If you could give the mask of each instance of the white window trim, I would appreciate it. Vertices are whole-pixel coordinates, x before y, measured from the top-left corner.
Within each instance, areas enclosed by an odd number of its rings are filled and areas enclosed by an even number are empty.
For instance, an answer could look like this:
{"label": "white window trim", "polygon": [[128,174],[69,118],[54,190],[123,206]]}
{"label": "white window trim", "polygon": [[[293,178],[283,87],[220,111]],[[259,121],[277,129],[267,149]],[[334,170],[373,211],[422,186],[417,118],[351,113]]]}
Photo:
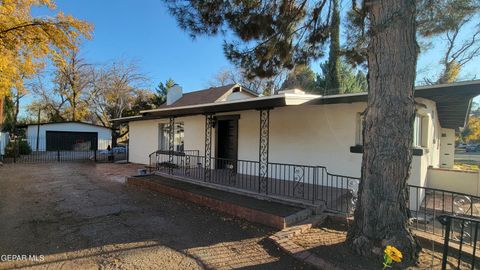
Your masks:
{"label": "white window trim", "polygon": [[[184,127],[184,122],[175,122],[175,127],[174,125],[175,130],[174,145],[174,150],[177,151],[183,151],[184,149],[184,132],[185,128]],[[157,146],[158,150],[165,150],[163,151],[169,150],[169,146],[168,131],[166,136],[164,136],[165,134],[164,128],[169,127],[169,123],[165,122],[162,122],[158,124],[158,139]],[[177,125],[180,125],[179,124],[183,126],[182,130],[177,130]]]}
{"label": "white window trim", "polygon": [[[415,148],[429,148],[430,146],[429,134],[430,132],[430,118],[429,114],[423,113],[419,113],[417,112],[415,116],[414,128],[413,133],[414,131],[413,146]],[[419,136],[416,138],[417,134]],[[417,130],[420,129],[419,131]]]}
{"label": "white window trim", "polygon": [[[413,148],[430,148],[430,139],[429,141],[430,133],[430,115],[427,113],[418,113],[418,111],[415,115],[415,120],[413,130],[413,139],[412,143]],[[356,113],[355,124],[356,128],[355,133],[355,145],[359,146],[363,146],[363,125],[364,117],[361,112]],[[416,136],[417,125],[417,121],[421,121],[420,126],[421,129],[418,140],[419,140],[419,144],[417,144],[415,136]]]}
{"label": "white window trim", "polygon": [[363,125],[364,117],[361,112],[357,112],[359,113],[356,113],[355,123],[356,121],[355,140],[355,145],[363,145]]}

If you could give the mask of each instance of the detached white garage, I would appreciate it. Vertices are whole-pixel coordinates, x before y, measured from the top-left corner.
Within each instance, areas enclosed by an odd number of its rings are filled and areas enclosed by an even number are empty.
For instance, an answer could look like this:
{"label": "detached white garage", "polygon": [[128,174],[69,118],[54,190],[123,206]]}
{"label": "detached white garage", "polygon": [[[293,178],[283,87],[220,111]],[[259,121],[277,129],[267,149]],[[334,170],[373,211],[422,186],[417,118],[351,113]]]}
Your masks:
{"label": "detached white garage", "polygon": [[107,149],[107,147],[112,145],[112,131],[110,128],[83,122],[57,122],[53,123],[30,124],[26,126],[27,130],[26,133],[27,140],[30,146],[33,151],[52,151],[56,150],[69,151],[74,151],[97,150]]}

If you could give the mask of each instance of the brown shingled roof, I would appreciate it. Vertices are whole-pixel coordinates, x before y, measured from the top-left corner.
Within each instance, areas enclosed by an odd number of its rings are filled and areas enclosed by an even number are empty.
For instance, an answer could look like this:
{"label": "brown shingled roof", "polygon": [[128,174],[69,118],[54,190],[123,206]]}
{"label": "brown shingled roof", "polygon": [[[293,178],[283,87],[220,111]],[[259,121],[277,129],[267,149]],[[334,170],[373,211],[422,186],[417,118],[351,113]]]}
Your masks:
{"label": "brown shingled roof", "polygon": [[166,108],[184,106],[194,105],[208,103],[213,103],[230,90],[234,85],[234,84],[227,85],[218,87],[214,87],[197,91],[186,93],[184,93],[182,97],[170,105],[164,104],[158,108]]}
{"label": "brown shingled roof", "polygon": [[168,105],[164,104],[159,107],[159,109],[175,107],[195,105],[201,104],[212,103],[216,101],[229,91],[236,84],[231,84],[218,87],[213,87],[206,89],[201,90],[187,93],[184,93],[182,97],[172,104]]}

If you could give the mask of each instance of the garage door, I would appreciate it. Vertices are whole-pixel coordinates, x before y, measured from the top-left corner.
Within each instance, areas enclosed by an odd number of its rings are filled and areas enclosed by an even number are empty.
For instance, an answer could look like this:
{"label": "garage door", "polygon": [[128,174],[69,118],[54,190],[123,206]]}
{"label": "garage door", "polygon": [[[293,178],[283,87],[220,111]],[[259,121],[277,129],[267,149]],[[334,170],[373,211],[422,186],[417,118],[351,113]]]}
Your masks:
{"label": "garage door", "polygon": [[76,132],[54,131],[46,131],[46,151],[59,151],[57,150],[65,151],[84,151],[97,150],[98,132]]}

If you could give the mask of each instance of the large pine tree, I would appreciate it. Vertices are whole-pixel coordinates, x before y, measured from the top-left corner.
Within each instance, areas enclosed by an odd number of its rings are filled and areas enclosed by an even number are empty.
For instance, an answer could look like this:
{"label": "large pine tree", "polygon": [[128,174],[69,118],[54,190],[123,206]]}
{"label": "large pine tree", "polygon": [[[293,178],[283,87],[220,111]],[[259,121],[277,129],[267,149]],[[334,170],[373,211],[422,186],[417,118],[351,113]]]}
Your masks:
{"label": "large pine tree", "polygon": [[408,198],[407,185],[412,157],[412,141],[414,114],[415,114],[414,87],[418,47],[416,41],[416,0],[387,0],[385,1],[367,1],[362,8],[369,22],[370,39],[367,52],[369,95],[364,124],[362,171],[361,169],[362,180],[359,189],[359,196],[354,216],[355,222],[348,236],[349,241],[358,254],[368,255],[384,244],[391,244],[400,248],[410,263],[418,254],[420,247],[408,227]]}
{"label": "large pine tree", "polygon": [[[407,198],[407,182],[412,155],[412,130],[415,109],[413,95],[417,54],[418,50],[416,40],[416,0],[365,0],[357,7],[356,0],[353,8],[368,22],[364,24],[368,39],[369,94],[364,133],[364,149],[358,207],[355,214],[355,225],[348,237],[355,251],[361,254],[370,255],[375,251],[387,244],[391,244],[401,249],[405,255],[405,263],[414,262],[420,248],[407,226],[408,217]],[[305,63],[323,56],[324,45],[331,35],[335,19],[330,11],[335,1],[328,0],[306,1],[200,1],[182,1],[168,0],[168,4],[171,12],[178,20],[180,27],[188,31],[193,35],[214,35],[223,31],[229,31],[236,39],[226,40],[224,48],[227,58],[245,70],[249,76],[270,77],[285,68],[291,69],[296,65]]]}
{"label": "large pine tree", "polygon": [[332,6],[331,8],[332,16],[330,28],[330,42],[328,62],[326,63],[327,67],[325,86],[329,94],[341,94],[340,79],[340,67],[341,63],[340,54],[340,21],[339,0],[332,0]]}

